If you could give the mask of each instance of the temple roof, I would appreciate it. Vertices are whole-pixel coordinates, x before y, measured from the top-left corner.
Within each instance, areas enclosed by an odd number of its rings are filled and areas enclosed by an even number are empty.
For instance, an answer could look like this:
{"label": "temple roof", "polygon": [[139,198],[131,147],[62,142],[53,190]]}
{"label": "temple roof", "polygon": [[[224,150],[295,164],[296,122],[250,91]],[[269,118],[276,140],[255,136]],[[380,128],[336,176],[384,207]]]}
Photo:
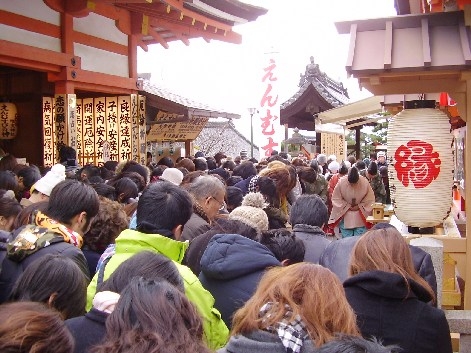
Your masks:
{"label": "temple roof", "polygon": [[[221,108],[213,107],[203,103],[198,102],[174,93],[165,88],[160,87],[151,83],[147,80],[144,80],[142,90],[144,94],[147,93],[153,95],[153,97],[146,95],[150,105],[154,105],[171,113],[179,113],[183,115],[188,119],[189,115],[193,115],[214,118],[220,117],[230,119],[236,119],[240,118],[240,115]],[[154,100],[159,103],[155,104],[151,104]]]}
{"label": "temple roof", "polygon": [[[209,120],[206,124],[204,128],[205,129],[219,129],[223,127],[228,127],[242,140],[249,144],[251,143],[249,139],[248,139],[236,128],[234,124],[231,120],[221,121]],[[258,147],[254,142],[254,145],[253,143],[254,149],[259,149],[259,145]]]}
{"label": "temple roof", "polygon": [[[148,45],[158,43],[167,48],[170,41],[181,41],[188,46],[191,38],[202,38],[209,42],[214,39],[237,44],[241,44],[241,35],[233,31],[233,26],[256,20],[260,16],[266,14],[268,10],[260,7],[247,4],[237,0],[96,0],[92,1],[76,0],[42,0],[52,8],[61,12],[66,12],[77,17],[85,16],[90,12],[95,12],[111,18],[115,17],[119,28],[125,33],[138,35],[138,44],[146,51]],[[128,14],[122,10],[127,10]]]}
{"label": "temple roof", "polygon": [[289,99],[281,105],[280,120],[280,124],[287,124],[291,128],[298,128],[313,131],[315,128],[314,120],[318,113],[336,107],[346,104],[349,100],[347,89],[343,87],[343,84],[332,79],[319,69],[318,63],[316,65],[311,55],[310,62],[306,67],[305,75],[300,74],[299,90]]}

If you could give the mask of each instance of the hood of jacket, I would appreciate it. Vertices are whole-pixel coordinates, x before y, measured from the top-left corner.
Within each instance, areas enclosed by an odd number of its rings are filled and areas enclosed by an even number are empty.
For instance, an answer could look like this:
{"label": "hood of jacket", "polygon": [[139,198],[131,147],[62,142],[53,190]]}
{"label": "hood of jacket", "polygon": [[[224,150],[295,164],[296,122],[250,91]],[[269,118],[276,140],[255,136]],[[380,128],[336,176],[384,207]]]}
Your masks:
{"label": "hood of jacket", "polygon": [[281,264],[267,247],[255,241],[238,234],[217,234],[210,240],[201,260],[201,270],[207,278],[211,278],[219,280],[227,280],[237,278],[241,276],[260,271],[273,266],[280,266]]}
{"label": "hood of jacket", "polygon": [[373,294],[384,297],[394,299],[416,298],[421,301],[428,302],[432,299],[428,292],[418,283],[410,279],[408,281],[411,290],[409,291],[404,281],[403,277],[399,274],[375,270],[360,273],[347,279],[343,285],[346,290],[351,287],[359,287]]}
{"label": "hood of jacket", "polygon": [[189,242],[178,241],[159,234],[150,234],[142,233],[136,230],[126,229],[115,239],[116,247],[115,251],[116,255],[123,254],[134,254],[144,250],[153,250],[158,252],[176,262],[181,263],[185,252],[189,245]]}
{"label": "hood of jacket", "polygon": [[305,224],[297,224],[292,227],[293,232],[298,233],[305,233],[307,237],[308,236],[310,235],[315,236],[321,236],[325,238],[326,236],[325,232],[319,227],[317,226],[313,226]]}

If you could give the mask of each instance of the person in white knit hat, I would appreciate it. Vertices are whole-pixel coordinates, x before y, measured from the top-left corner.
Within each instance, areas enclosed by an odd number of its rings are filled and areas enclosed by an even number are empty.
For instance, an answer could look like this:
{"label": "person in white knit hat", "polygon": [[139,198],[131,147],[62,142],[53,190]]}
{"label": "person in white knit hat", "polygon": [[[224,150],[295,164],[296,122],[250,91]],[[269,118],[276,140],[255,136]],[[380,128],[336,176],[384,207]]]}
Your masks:
{"label": "person in white knit hat", "polygon": [[163,173],[160,177],[161,180],[165,180],[174,184],[175,185],[179,186],[181,183],[183,179],[183,174],[179,169],[175,168],[166,168],[163,172]]}
{"label": "person in white knit hat", "polygon": [[[63,181],[66,177],[65,170],[65,166],[61,164],[56,164],[52,166],[51,170],[47,172],[44,176],[35,183],[32,188],[33,190],[31,195],[28,200],[30,204],[34,203],[48,200],[52,190],[59,182]],[[27,206],[23,201],[22,203],[23,206]]]}
{"label": "person in white knit hat", "polygon": [[241,221],[246,224],[257,230],[257,233],[260,234],[264,231],[267,231],[269,227],[269,223],[268,218],[266,213],[263,209],[268,206],[262,194],[257,192],[258,193],[249,193],[243,198],[242,205],[236,208],[229,214],[229,218]]}

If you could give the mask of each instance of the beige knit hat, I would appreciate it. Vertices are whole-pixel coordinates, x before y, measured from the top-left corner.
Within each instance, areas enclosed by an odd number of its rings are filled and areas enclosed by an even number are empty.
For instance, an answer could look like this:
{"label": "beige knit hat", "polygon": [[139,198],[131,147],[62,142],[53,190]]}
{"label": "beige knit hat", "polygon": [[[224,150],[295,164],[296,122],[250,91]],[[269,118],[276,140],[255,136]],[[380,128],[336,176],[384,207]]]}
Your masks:
{"label": "beige knit hat", "polygon": [[268,230],[269,224],[267,215],[263,209],[268,205],[265,201],[264,197],[261,193],[257,192],[255,193],[249,193],[243,198],[242,205],[236,208],[229,214],[229,218],[232,219],[238,220],[248,225],[257,230],[259,234],[264,231]]}
{"label": "beige knit hat", "polygon": [[45,176],[40,179],[33,185],[33,189],[38,191],[45,195],[50,196],[52,190],[58,183],[66,179],[65,170],[65,166],[61,164],[56,164],[52,166],[51,170],[47,172]]}

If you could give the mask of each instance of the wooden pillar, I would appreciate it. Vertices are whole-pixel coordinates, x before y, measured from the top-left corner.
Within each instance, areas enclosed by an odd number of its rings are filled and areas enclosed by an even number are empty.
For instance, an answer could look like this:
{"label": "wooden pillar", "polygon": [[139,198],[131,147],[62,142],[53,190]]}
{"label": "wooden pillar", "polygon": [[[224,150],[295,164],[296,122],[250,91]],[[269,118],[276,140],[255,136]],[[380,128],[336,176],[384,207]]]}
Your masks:
{"label": "wooden pillar", "polygon": [[360,159],[361,151],[361,140],[360,142],[361,136],[361,127],[356,127],[355,130],[355,157],[357,160]]}
{"label": "wooden pillar", "polygon": [[316,154],[321,153],[321,148],[322,144],[320,143],[322,143],[321,138],[322,134],[317,132],[316,133],[316,148],[315,155],[318,155]]}
{"label": "wooden pillar", "polygon": [[191,150],[191,142],[193,141],[189,140],[185,140],[185,153],[186,155],[182,157],[186,157],[189,156],[193,154]]}
{"label": "wooden pillar", "polygon": [[[289,132],[288,128],[288,124],[284,124],[285,134],[285,141],[289,138],[288,134]],[[288,144],[284,143],[284,148],[283,152],[288,153]]]}
{"label": "wooden pillar", "polygon": [[[466,105],[459,111],[465,112],[467,124],[466,125],[465,152],[465,206],[466,210],[471,210],[471,118],[471,81],[468,79],[466,86],[467,86],[466,95]],[[466,272],[465,281],[464,302],[464,310],[471,310],[471,241],[468,240],[471,235],[471,222],[466,222],[466,233],[467,237],[466,242]]]}

